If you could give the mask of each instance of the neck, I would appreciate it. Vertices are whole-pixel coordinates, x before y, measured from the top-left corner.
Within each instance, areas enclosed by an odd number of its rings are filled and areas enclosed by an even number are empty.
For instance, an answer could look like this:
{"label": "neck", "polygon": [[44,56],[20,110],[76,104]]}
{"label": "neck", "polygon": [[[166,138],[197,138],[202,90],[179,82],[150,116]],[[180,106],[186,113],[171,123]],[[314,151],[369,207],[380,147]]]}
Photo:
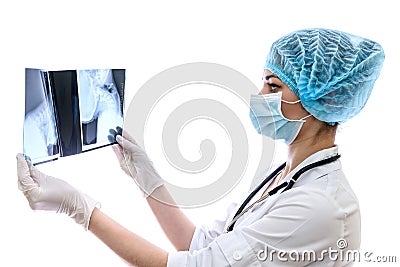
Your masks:
{"label": "neck", "polygon": [[318,131],[313,133],[308,136],[301,136],[299,135],[293,143],[289,145],[288,150],[288,155],[285,169],[283,171],[283,178],[291,171],[297,167],[300,163],[313,154],[321,150],[333,147],[335,140],[335,132],[322,132]]}

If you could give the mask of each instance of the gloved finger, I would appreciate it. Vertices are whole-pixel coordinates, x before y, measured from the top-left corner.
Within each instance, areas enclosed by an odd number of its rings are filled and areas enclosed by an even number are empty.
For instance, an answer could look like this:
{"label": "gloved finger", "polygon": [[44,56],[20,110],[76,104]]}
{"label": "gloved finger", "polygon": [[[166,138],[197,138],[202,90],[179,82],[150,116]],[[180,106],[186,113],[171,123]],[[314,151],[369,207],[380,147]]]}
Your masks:
{"label": "gloved finger", "polygon": [[25,159],[28,163],[31,163],[31,158],[29,156],[25,155],[23,155]]}
{"label": "gloved finger", "polygon": [[122,149],[119,145],[113,145],[112,148],[119,162],[122,162],[124,159],[124,157]]}
{"label": "gloved finger", "polygon": [[117,126],[116,128],[117,134],[122,135],[123,129],[121,127]]}
{"label": "gloved finger", "polygon": [[29,165],[30,171],[31,176],[34,181],[40,186],[45,182],[47,175],[39,171],[35,166],[31,165]]}
{"label": "gloved finger", "polygon": [[115,143],[116,141],[115,136],[116,138],[117,133],[118,134],[116,130],[112,129],[109,129],[109,132],[108,139],[110,143]]}
{"label": "gloved finger", "polygon": [[19,153],[16,158],[17,158],[17,167],[18,185],[19,189],[24,192],[37,188],[38,186],[37,184],[31,176],[30,168],[23,154]]}
{"label": "gloved finger", "polygon": [[119,126],[118,126],[114,129],[109,129],[109,132],[108,139],[110,142],[111,143],[115,143],[116,141],[116,135],[122,135],[123,129]]}
{"label": "gloved finger", "polygon": [[30,175],[34,182],[40,186],[41,182],[41,178],[45,176],[47,176],[46,175],[39,171],[33,164],[30,160],[28,160],[26,161],[29,169]]}
{"label": "gloved finger", "polygon": [[[32,173],[32,170],[35,168],[32,162],[28,159],[29,160],[26,160],[30,173]],[[26,155],[25,158],[26,159],[27,159]]]}
{"label": "gloved finger", "polygon": [[30,174],[29,170],[28,163],[26,160],[24,155],[20,153],[19,152],[16,156],[17,162],[17,171],[18,177],[29,176]]}
{"label": "gloved finger", "polygon": [[142,151],[142,150],[139,145],[135,142],[132,142],[124,137],[125,136],[117,135],[116,138],[117,143],[124,149],[128,151],[133,153]]}
{"label": "gloved finger", "polygon": [[132,143],[137,145],[137,143],[135,139],[125,130],[123,130],[121,135],[127,140]]}
{"label": "gloved finger", "polygon": [[116,141],[114,136],[112,135],[108,135],[107,138],[110,143],[115,143]]}

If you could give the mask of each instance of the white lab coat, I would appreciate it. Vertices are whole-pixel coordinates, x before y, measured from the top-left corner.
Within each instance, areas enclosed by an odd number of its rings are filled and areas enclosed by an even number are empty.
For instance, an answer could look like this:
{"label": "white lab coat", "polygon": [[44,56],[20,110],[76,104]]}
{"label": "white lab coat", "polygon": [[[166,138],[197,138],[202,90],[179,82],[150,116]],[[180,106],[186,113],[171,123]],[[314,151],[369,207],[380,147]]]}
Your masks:
{"label": "white lab coat", "polygon": [[[317,167],[303,174],[291,189],[282,194],[278,193],[257,204],[240,218],[231,232],[226,233],[226,228],[239,207],[241,203],[231,205],[228,209],[227,217],[223,220],[215,221],[210,225],[197,227],[193,236],[189,251],[171,252],[168,257],[168,266],[307,266],[350,266],[357,260],[356,253],[360,245],[360,215],[358,201],[342,171],[340,160],[331,163]],[[338,148],[334,147],[317,152],[304,161],[285,178],[287,182],[300,169],[309,164],[334,155],[338,153]],[[265,189],[262,189],[253,201],[259,198]],[[266,183],[265,188],[270,184]]]}

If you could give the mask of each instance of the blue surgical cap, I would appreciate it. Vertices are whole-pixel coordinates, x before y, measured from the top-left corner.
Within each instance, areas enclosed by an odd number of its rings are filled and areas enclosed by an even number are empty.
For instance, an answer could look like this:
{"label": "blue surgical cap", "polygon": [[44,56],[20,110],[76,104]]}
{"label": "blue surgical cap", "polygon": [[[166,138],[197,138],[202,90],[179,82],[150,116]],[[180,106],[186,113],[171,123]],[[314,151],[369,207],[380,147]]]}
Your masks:
{"label": "blue surgical cap", "polygon": [[371,93],[374,84],[379,75],[385,56],[382,48],[377,42],[343,32],[329,29],[312,28],[296,31],[286,35],[274,42],[267,57],[265,67],[279,77],[299,98],[304,108],[316,118],[329,124],[342,123],[358,114],[365,105]]}

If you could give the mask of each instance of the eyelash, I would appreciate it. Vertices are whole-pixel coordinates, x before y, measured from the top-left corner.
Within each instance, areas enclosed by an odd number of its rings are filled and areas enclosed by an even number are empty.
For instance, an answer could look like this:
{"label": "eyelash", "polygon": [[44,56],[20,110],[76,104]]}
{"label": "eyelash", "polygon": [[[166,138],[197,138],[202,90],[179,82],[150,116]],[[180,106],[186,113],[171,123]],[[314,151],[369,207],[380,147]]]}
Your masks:
{"label": "eyelash", "polygon": [[280,85],[272,84],[268,84],[273,92],[274,91],[277,89],[281,88],[281,86]]}
{"label": "eyelash", "polygon": [[270,88],[271,92],[273,92],[278,89],[282,87],[283,86],[272,83],[265,82],[265,79],[263,79],[266,85],[267,84]]}

